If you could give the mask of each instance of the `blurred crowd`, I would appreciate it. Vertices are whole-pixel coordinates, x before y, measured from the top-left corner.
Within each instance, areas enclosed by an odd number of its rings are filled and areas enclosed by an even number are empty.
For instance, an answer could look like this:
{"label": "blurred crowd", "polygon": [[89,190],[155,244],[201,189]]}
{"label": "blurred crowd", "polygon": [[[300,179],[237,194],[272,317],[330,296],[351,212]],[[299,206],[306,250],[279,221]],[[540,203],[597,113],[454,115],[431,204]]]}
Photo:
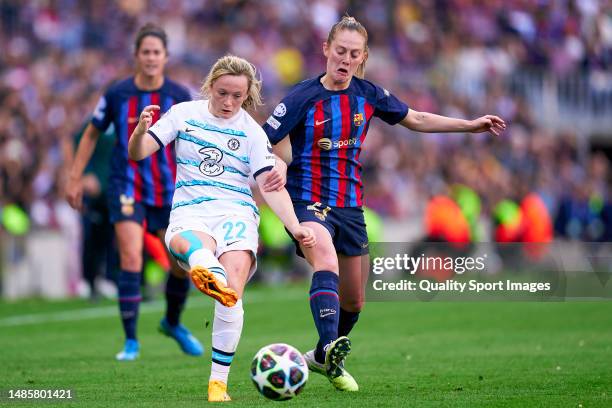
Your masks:
{"label": "blurred crowd", "polygon": [[[363,154],[367,205],[383,216],[400,220],[421,215],[429,197],[446,193],[455,182],[469,186],[480,196],[484,215],[501,199],[519,200],[531,191],[539,193],[555,221],[557,234],[585,240],[603,239],[606,229],[606,206],[610,205],[610,159],[606,154],[592,151],[584,130],[560,130],[544,126],[522,95],[514,93],[508,84],[515,73],[546,72],[559,77],[583,72],[602,76],[612,83],[612,3],[608,0],[369,0],[261,1],[213,0],[95,0],[84,2],[74,0],[0,1],[0,207],[15,203],[28,213],[34,226],[56,228],[73,215],[63,200],[63,184],[72,153],[74,135],[88,119],[102,91],[111,81],[131,74],[134,33],[141,24],[153,20],[168,31],[170,58],[168,75],[195,91],[214,60],[228,52],[247,58],[257,66],[263,78],[266,105],[255,114],[261,124],[291,84],[325,70],[321,46],[332,26],[346,11],[364,23],[369,32],[370,55],[365,78],[381,84],[413,108],[466,119],[489,113],[503,117],[510,126],[500,139],[484,135],[421,135],[377,122],[370,129]],[[599,229],[590,225],[599,216]]]}

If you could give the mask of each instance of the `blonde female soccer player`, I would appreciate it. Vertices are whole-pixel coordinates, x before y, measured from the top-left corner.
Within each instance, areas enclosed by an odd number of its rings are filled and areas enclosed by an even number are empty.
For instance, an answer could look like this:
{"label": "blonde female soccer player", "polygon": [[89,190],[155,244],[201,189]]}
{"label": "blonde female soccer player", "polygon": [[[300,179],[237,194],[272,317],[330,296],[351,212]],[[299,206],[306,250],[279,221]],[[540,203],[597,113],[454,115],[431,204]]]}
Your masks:
{"label": "blonde female soccer player", "polygon": [[229,401],[227,382],[230,366],[239,341],[243,322],[242,298],[245,285],[255,269],[258,238],[259,213],[249,189],[249,177],[257,181],[264,199],[300,244],[311,249],[316,241],[312,230],[299,224],[287,191],[283,188],[277,191],[265,191],[266,176],[275,165],[275,157],[264,131],[245,110],[261,104],[260,92],[261,82],[257,79],[255,67],[246,60],[233,56],[226,56],[216,62],[209,73],[201,90],[208,99],[177,104],[150,128],[151,120],[158,106],[146,106],[129,142],[129,156],[135,160],[142,160],[175,140],[176,148],[177,176],[166,242],[171,252],[189,273],[198,290],[216,299],[212,338],[212,364],[208,392],[208,401]]}

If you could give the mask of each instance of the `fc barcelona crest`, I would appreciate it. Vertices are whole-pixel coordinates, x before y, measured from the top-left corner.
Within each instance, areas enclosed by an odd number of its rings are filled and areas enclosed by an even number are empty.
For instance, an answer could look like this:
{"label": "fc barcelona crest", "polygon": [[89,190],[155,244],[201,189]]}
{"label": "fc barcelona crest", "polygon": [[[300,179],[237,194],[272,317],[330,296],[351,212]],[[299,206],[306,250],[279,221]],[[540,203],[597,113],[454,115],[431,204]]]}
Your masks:
{"label": "fc barcelona crest", "polygon": [[124,216],[132,216],[134,213],[134,205],[135,201],[134,197],[131,197],[121,193],[120,197],[121,211]]}
{"label": "fc barcelona crest", "polygon": [[363,115],[362,113],[355,113],[354,116],[353,120],[354,124],[356,127],[360,127],[363,123],[364,120]]}

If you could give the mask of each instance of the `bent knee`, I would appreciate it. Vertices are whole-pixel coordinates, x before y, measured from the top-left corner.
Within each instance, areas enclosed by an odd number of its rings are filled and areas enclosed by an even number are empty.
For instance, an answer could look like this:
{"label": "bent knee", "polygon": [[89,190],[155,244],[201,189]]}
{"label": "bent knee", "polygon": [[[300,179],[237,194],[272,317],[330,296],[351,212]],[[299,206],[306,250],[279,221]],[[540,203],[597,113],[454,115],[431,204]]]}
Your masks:
{"label": "bent knee", "polygon": [[331,271],[335,273],[339,273],[339,268],[338,259],[335,251],[326,250],[320,251],[315,250],[308,253],[307,259],[315,271],[325,270],[327,271]]}
{"label": "bent knee", "polygon": [[191,231],[185,231],[180,233],[176,236],[170,241],[170,251],[173,256],[179,260],[188,263],[189,258],[193,252],[203,248],[203,245],[200,239]]}
{"label": "bent knee", "polygon": [[122,250],[120,253],[120,264],[122,270],[135,271],[141,271],[143,263],[142,254],[134,251],[130,251]]}
{"label": "bent knee", "polygon": [[356,313],[361,312],[363,308],[365,305],[365,300],[363,299],[353,299],[355,300],[350,300],[346,301],[342,300],[341,303],[341,308],[347,311],[348,312]]}
{"label": "bent knee", "polygon": [[188,241],[181,239],[173,239],[170,244],[170,249],[173,253],[177,254],[184,255],[188,253],[191,245]]}

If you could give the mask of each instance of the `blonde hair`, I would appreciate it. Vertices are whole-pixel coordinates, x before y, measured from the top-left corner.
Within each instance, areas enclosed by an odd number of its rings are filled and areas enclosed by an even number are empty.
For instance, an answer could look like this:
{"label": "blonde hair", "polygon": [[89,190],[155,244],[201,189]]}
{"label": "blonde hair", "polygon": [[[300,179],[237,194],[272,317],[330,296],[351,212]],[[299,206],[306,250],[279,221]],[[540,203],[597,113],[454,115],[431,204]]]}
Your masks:
{"label": "blonde hair", "polygon": [[363,62],[359,66],[355,74],[356,77],[363,79],[365,74],[365,66],[369,50],[368,43],[368,34],[366,28],[358,21],[353,17],[347,14],[339,21],[334,24],[331,29],[328,35],[327,44],[331,46],[331,43],[334,39],[338,31],[343,30],[349,30],[356,31],[364,37],[365,42],[364,49],[365,57]]}
{"label": "blonde hair", "polygon": [[247,97],[241,106],[246,110],[254,110],[263,104],[261,96],[261,91],[262,81],[257,78],[257,71],[254,65],[242,58],[231,55],[227,55],[217,60],[209,72],[200,90],[201,94],[205,97],[209,97],[209,92],[212,88],[213,83],[224,75],[230,75],[239,76],[244,75],[248,81]]}

